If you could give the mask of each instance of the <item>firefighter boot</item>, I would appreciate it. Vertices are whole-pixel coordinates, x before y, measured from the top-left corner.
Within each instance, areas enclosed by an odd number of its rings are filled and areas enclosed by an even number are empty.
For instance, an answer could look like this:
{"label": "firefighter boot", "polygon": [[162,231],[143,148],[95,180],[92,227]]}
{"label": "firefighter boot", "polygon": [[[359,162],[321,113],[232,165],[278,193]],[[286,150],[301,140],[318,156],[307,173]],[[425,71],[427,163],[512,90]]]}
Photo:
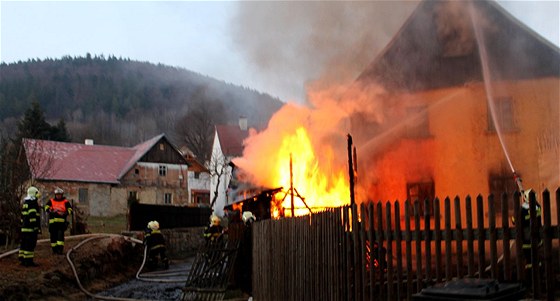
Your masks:
{"label": "firefighter boot", "polygon": [[35,263],[34,264],[33,258],[25,258],[23,262],[23,266],[28,267],[36,267],[39,265]]}

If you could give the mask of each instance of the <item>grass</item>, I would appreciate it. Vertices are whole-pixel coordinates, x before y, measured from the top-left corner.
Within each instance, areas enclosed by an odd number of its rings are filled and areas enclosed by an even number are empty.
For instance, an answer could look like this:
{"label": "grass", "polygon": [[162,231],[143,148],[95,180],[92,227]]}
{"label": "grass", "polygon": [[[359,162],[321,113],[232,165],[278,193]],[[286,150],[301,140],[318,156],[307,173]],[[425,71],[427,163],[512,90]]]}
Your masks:
{"label": "grass", "polygon": [[119,215],[110,217],[99,217],[89,216],[86,221],[87,225],[87,229],[92,233],[110,233],[119,234],[127,229],[127,222],[126,215],[122,214],[123,215]]}

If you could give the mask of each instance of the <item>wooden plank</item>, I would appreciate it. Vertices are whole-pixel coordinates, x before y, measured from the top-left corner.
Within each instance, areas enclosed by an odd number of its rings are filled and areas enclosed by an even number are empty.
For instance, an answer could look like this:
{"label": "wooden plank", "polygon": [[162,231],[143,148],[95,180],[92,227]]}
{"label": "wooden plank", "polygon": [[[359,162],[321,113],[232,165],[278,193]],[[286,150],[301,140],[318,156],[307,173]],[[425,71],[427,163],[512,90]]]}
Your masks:
{"label": "wooden plank", "polygon": [[502,220],[503,238],[503,269],[504,273],[503,278],[506,282],[511,280],[511,264],[510,241],[510,234],[509,221],[510,219],[509,214],[509,210],[507,194],[503,193],[501,196]]}
{"label": "wooden plank", "polygon": [[489,217],[488,215],[490,242],[490,260],[491,258],[490,264],[491,278],[497,279],[498,275],[497,270],[497,249],[496,232],[496,228],[495,217],[496,217],[494,196],[491,194],[488,199],[489,209]]}
{"label": "wooden plank", "polygon": [[402,257],[402,236],[400,222],[401,218],[400,211],[400,206],[398,201],[396,201],[395,204],[394,217],[395,215],[395,230],[396,234],[395,238],[396,244],[396,256],[397,264],[396,262],[397,277],[396,282],[397,280],[396,287],[396,300],[402,300],[403,296],[402,291],[403,272]]}
{"label": "wooden plank", "polygon": [[441,220],[440,203],[439,198],[434,198],[434,214],[435,248],[435,269],[436,277],[435,279],[437,283],[440,283],[442,279],[442,257],[441,242],[442,238],[441,229]]}
{"label": "wooden plank", "polygon": [[467,269],[467,277],[474,277],[474,240],[472,212],[472,206],[471,197],[467,196],[465,200],[466,219],[467,233],[467,262],[468,260]]}
{"label": "wooden plank", "polygon": [[380,200],[377,204],[376,212],[377,214],[377,224],[376,235],[378,246],[378,250],[380,265],[378,269],[379,273],[379,299],[382,300],[384,296],[384,289],[383,285],[384,273],[381,262],[382,262],[383,258],[381,258],[381,252],[380,252],[383,247],[383,239],[384,241],[383,232],[383,216],[382,203]]}
{"label": "wooden plank", "polygon": [[409,200],[405,200],[405,224],[406,256],[406,266],[407,276],[406,293],[406,297],[408,301],[410,301],[412,296],[412,264],[411,230],[411,205]]}
{"label": "wooden plank", "polygon": [[544,220],[543,228],[544,240],[544,253],[545,275],[546,299],[550,301],[554,300],[555,287],[554,284],[554,278],[552,258],[552,245],[551,224],[550,195],[549,191],[545,189],[543,193],[543,205],[542,209]]}
{"label": "wooden plank", "polygon": [[373,263],[374,261],[374,243],[375,239],[374,226],[374,207],[373,202],[368,202],[368,217],[369,227],[368,231],[369,247],[369,279],[370,288],[369,293],[369,300],[374,300],[374,294],[376,286],[376,278],[375,267]]}
{"label": "wooden plank", "polygon": [[362,219],[361,218],[360,235],[360,250],[361,262],[360,266],[361,270],[360,281],[362,289],[362,299],[365,299],[368,294],[367,289],[367,277],[366,260],[367,255],[366,240],[367,235],[366,230],[366,218],[367,214],[365,204],[361,202],[360,208]]}
{"label": "wooden plank", "polygon": [[538,250],[540,242],[540,222],[537,222],[537,218],[541,217],[537,217],[536,208],[536,195],[532,190],[529,195],[529,206],[531,225],[530,223],[531,243],[531,255],[533,267],[531,270],[533,272],[531,273],[533,288],[533,296],[536,300],[540,298],[540,276],[538,266],[539,261],[538,256]]}
{"label": "wooden plank", "polygon": [[446,281],[450,281],[453,277],[451,268],[452,266],[451,255],[452,257],[452,247],[451,243],[452,239],[451,225],[450,200],[448,196],[444,200],[444,206],[445,214],[444,218],[445,226],[445,253],[446,251],[445,266],[446,266],[445,271]]}
{"label": "wooden plank", "polygon": [[478,278],[483,278],[484,276],[485,264],[486,266],[485,259],[485,239],[484,222],[483,215],[484,217],[483,208],[483,199],[481,195],[478,195],[476,201],[477,199],[477,217],[478,239]]}
{"label": "wooden plank", "polygon": [[524,279],[524,273],[522,245],[523,244],[522,239],[523,233],[522,222],[522,218],[520,210],[520,193],[516,191],[514,194],[514,201],[513,203],[514,207],[514,211],[516,235],[515,239],[516,251],[516,261],[517,281],[521,283]]}
{"label": "wooden plank", "polygon": [[387,246],[386,251],[387,249],[387,256],[386,254],[387,260],[387,300],[394,300],[393,293],[393,264],[392,241],[393,239],[391,234],[392,230],[391,220],[392,220],[391,213],[392,215],[391,207],[391,203],[387,201],[386,206],[386,232]]}
{"label": "wooden plank", "polygon": [[425,278],[427,285],[431,285],[433,277],[432,276],[432,264],[431,241],[431,237],[430,233],[431,229],[430,224],[430,200],[426,198],[424,201],[424,240],[426,261],[425,268],[426,273]]}
{"label": "wooden plank", "polygon": [[454,199],[455,219],[456,244],[457,264],[457,272],[456,276],[460,279],[463,278],[463,247],[462,249],[463,241],[462,221],[461,216],[460,199],[457,195]]}
{"label": "wooden plank", "polygon": [[417,292],[420,292],[423,287],[422,274],[422,258],[421,241],[422,243],[421,236],[420,221],[419,202],[417,199],[414,203],[414,211],[415,233],[416,237],[415,238],[416,254],[415,259],[416,257],[416,265],[417,287]]}

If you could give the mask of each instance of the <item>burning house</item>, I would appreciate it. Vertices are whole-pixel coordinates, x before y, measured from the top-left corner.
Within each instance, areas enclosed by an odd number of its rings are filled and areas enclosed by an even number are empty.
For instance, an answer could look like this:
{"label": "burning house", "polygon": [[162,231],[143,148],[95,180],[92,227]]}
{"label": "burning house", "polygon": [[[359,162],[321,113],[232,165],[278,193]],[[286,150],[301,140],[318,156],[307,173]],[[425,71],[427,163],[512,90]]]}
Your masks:
{"label": "burning house", "polygon": [[[287,104],[273,116],[267,129],[246,139],[243,157],[232,160],[251,183],[265,187],[290,187],[291,180],[312,209],[349,204],[346,133],[352,134],[357,149],[356,196],[358,202],[373,200],[401,200],[511,192],[516,189],[512,172],[520,174],[526,186],[541,192],[544,188],[554,189],[560,185],[560,50],[510,15],[494,1],[422,1],[385,48],[363,71],[351,85],[308,91],[310,106]],[[288,161],[293,157],[293,175],[288,167]],[[286,200],[281,206],[285,209],[290,206]]]}

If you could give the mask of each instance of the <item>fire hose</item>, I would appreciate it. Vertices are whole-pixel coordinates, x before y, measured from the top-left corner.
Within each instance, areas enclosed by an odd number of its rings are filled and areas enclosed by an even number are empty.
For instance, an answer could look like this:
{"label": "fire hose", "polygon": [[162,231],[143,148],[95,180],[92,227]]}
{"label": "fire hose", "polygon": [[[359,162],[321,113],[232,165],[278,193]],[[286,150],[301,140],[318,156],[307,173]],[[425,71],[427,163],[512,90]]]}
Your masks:
{"label": "fire hose", "polygon": [[[85,234],[81,235],[69,236],[67,239],[87,238],[68,250],[66,254],[66,260],[68,261],[80,290],[93,299],[105,300],[128,301],[136,300],[137,301],[143,299],[134,299],[105,296],[96,295],[86,290],[83,286],[80,280],[75,266],[70,257],[71,253],[79,248],[86,243],[93,240],[111,237],[122,237],[129,242],[142,244],[142,241],[128,236],[117,234]],[[143,281],[166,283],[181,282],[186,282],[187,279],[159,279],[155,277],[162,277],[181,274],[174,271],[168,272],[156,272],[141,274],[147,259],[147,247],[145,245],[142,264],[136,275],[136,279]],[[17,247],[16,249],[0,254],[0,259],[16,253],[20,250]],[[49,242],[51,239],[42,239],[37,242],[40,243]],[[153,277],[155,278],[143,278],[145,277]],[[149,301],[148,299],[143,301]]]}

